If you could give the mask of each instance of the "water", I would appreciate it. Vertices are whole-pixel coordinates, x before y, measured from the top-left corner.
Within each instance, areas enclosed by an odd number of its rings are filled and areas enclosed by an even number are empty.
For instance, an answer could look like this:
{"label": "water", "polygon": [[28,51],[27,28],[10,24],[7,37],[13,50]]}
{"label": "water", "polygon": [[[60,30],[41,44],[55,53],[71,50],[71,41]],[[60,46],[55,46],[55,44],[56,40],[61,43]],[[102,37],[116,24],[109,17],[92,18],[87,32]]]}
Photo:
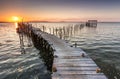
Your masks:
{"label": "water", "polygon": [[44,64],[43,60],[40,58],[39,51],[33,47],[29,47],[25,46],[26,54],[21,54],[20,49],[19,42],[19,38],[17,34],[15,28],[16,30],[15,26],[16,27],[14,23],[0,23],[0,79],[50,79],[50,74],[47,70],[45,65]]}
{"label": "water", "polygon": [[[103,71],[109,78],[110,79],[120,79],[120,36],[120,23],[98,23],[98,26],[93,28],[84,27],[78,28],[77,26],[75,27],[76,24],[82,24],[80,23],[32,23],[35,27],[40,28],[40,29],[52,34],[54,33],[55,35],[59,37],[59,33],[56,33],[55,30],[60,28],[69,27],[66,29],[70,30],[71,31],[64,34],[66,34],[64,39],[69,40],[71,44],[74,44],[76,42],[78,46],[88,53],[91,58],[100,66]],[[39,52],[38,50],[33,47],[25,47],[26,51],[26,54],[21,54],[19,47],[19,40],[18,36],[15,31],[15,24],[11,23],[0,23],[0,79],[49,79],[50,77],[50,75],[45,66],[44,63],[40,57]],[[68,29],[69,28],[71,28],[74,30]],[[44,25],[45,27],[42,26]]]}
{"label": "water", "polygon": [[96,63],[100,66],[103,71],[109,78],[110,79],[120,79],[120,23],[98,23],[98,27],[96,28],[88,28],[86,27],[82,29],[82,30],[77,33],[80,33],[72,37],[70,37],[70,40],[74,42],[71,43],[77,42],[78,43],[78,47],[82,48],[85,51],[89,54]]}

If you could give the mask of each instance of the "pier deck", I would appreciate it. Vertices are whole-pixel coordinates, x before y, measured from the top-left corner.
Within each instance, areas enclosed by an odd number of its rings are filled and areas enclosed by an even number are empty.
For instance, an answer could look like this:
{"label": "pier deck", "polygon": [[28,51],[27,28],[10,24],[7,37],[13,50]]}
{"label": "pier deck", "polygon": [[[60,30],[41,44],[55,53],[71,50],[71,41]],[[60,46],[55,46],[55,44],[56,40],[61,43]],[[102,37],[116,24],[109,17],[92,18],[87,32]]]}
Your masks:
{"label": "pier deck", "polygon": [[[56,36],[45,33],[42,33],[42,37],[48,41],[56,51],[54,52],[54,56],[57,56],[54,58],[53,67],[57,69],[57,71],[55,72],[53,72],[52,77],[52,79],[107,79],[105,75],[102,73],[101,72],[97,73],[96,70],[99,69],[99,68],[93,60],[82,50],[80,48],[70,47],[69,43],[66,43],[65,41],[58,38]],[[85,57],[81,56],[84,52]]]}
{"label": "pier deck", "polygon": [[[41,31],[40,29],[34,28],[30,25],[29,24],[25,24],[21,23],[20,25],[19,23],[18,33],[24,32],[23,33],[30,37],[31,36],[33,43],[36,48],[41,50],[44,49],[44,51],[47,51],[41,56],[45,56],[43,58],[45,61],[49,70],[51,71],[51,70],[53,71],[52,75],[52,79],[107,79],[107,78],[101,71],[94,61],[82,50],[79,48],[71,47],[69,43],[67,43],[63,40],[60,39],[55,36]],[[54,54],[54,58],[53,60],[53,56]],[[52,52],[51,50],[52,48]]]}

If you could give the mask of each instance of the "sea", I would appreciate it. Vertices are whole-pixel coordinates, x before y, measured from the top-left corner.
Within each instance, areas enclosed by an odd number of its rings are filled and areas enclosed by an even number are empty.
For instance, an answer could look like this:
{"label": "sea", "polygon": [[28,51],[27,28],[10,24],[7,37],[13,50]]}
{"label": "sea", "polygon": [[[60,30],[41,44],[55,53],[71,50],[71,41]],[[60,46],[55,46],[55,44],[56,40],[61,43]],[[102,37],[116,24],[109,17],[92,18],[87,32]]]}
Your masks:
{"label": "sea", "polygon": [[[31,24],[35,27],[40,29],[45,32],[47,32],[56,36],[66,41],[68,41],[73,47],[76,43],[77,44],[77,48],[80,48],[84,50],[96,63],[101,69],[108,78],[109,79],[120,79],[120,23],[118,22],[102,22],[97,24],[97,27],[88,27],[83,24],[85,23],[29,23]],[[51,79],[51,72],[48,71],[46,66],[45,65],[43,60],[39,53],[41,52],[38,50],[33,46],[29,47],[27,46],[28,42],[26,37],[24,37],[24,44],[25,54],[23,54],[21,53],[19,36],[16,32],[17,23],[0,23],[0,79]],[[62,32],[61,30],[62,28]]]}

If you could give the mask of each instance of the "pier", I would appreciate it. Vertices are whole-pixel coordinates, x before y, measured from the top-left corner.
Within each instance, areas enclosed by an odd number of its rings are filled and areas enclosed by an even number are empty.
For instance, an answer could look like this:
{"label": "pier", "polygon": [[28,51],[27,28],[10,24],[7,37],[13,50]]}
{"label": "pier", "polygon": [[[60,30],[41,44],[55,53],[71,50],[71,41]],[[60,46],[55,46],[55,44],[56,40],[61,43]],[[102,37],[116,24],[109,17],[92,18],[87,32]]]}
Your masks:
{"label": "pier", "polygon": [[38,28],[32,27],[32,25],[25,23],[19,23],[18,26],[17,31],[20,35],[21,31],[22,33],[23,34],[29,37],[30,37],[34,45],[37,49],[41,51],[41,56],[43,59],[46,65],[48,70],[52,72],[51,77],[51,79],[107,79],[107,78],[102,71],[90,57],[81,49],[76,47],[72,47],[69,43],[64,40],[60,39],[57,37],[53,35],[42,31]]}
{"label": "pier", "polygon": [[88,22],[86,22],[86,26],[91,27],[97,27],[97,20],[88,20]]}

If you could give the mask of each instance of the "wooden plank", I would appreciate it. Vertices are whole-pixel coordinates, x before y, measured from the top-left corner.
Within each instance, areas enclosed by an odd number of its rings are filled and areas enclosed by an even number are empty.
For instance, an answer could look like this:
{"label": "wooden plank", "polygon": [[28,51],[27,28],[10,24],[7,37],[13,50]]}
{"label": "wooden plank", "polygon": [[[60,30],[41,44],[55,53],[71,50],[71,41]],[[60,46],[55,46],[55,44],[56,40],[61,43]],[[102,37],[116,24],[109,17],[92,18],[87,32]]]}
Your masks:
{"label": "wooden plank", "polygon": [[74,74],[70,75],[54,75],[53,74],[52,79],[108,79],[103,75],[95,75],[97,74],[90,75],[92,74],[88,75],[82,74],[83,75],[77,74],[76,75]]}
{"label": "wooden plank", "polygon": [[58,61],[53,63],[62,64],[72,64],[70,63],[79,64],[96,64],[92,61],[78,61],[72,62],[68,60],[64,61]]}
{"label": "wooden plank", "polygon": [[85,55],[85,57],[82,57],[82,54],[78,55],[80,54],[67,54],[67,53],[63,55],[64,54],[60,54],[58,53],[53,55],[59,56],[57,57],[59,58],[71,58],[69,59],[74,58],[89,58],[89,57]]}
{"label": "wooden plank", "polygon": [[85,66],[87,67],[82,66],[80,67],[57,67],[57,70],[66,70],[64,71],[68,70],[72,70],[71,71],[75,70],[78,71],[97,71],[95,70],[99,67],[95,66]]}
{"label": "wooden plank", "polygon": [[66,67],[74,67],[87,66],[98,66],[95,64],[82,64],[72,63],[68,63],[64,64],[66,63],[62,64],[56,63],[55,66],[59,66]]}
{"label": "wooden plank", "polygon": [[[66,56],[67,53],[68,57],[70,55],[76,55],[81,56],[82,53],[83,55],[83,53],[79,51],[80,52],[74,52],[71,50],[72,51],[68,50],[70,51],[66,50],[68,51],[63,51],[62,49],[62,52],[60,48],[59,52],[55,52],[55,54],[63,54],[63,52]],[[86,57],[87,55],[88,57],[88,55],[84,53]],[[57,48],[56,50],[58,51]]]}
{"label": "wooden plank", "polygon": [[72,62],[79,61],[93,61],[93,60],[89,58],[85,58],[73,59],[69,59],[61,58],[57,57],[59,58],[54,58],[55,60],[53,61],[60,61],[58,60],[65,61],[67,60],[68,61],[74,61]]}
{"label": "wooden plank", "polygon": [[96,73],[96,71],[90,71],[92,70],[87,71],[83,70],[85,71],[80,71],[72,70],[64,71],[66,70],[62,71],[61,70],[57,71],[57,73],[61,74],[65,74],[63,75],[67,74],[71,75],[69,74],[85,74],[89,75],[92,74],[96,74],[103,75],[103,73]]}

